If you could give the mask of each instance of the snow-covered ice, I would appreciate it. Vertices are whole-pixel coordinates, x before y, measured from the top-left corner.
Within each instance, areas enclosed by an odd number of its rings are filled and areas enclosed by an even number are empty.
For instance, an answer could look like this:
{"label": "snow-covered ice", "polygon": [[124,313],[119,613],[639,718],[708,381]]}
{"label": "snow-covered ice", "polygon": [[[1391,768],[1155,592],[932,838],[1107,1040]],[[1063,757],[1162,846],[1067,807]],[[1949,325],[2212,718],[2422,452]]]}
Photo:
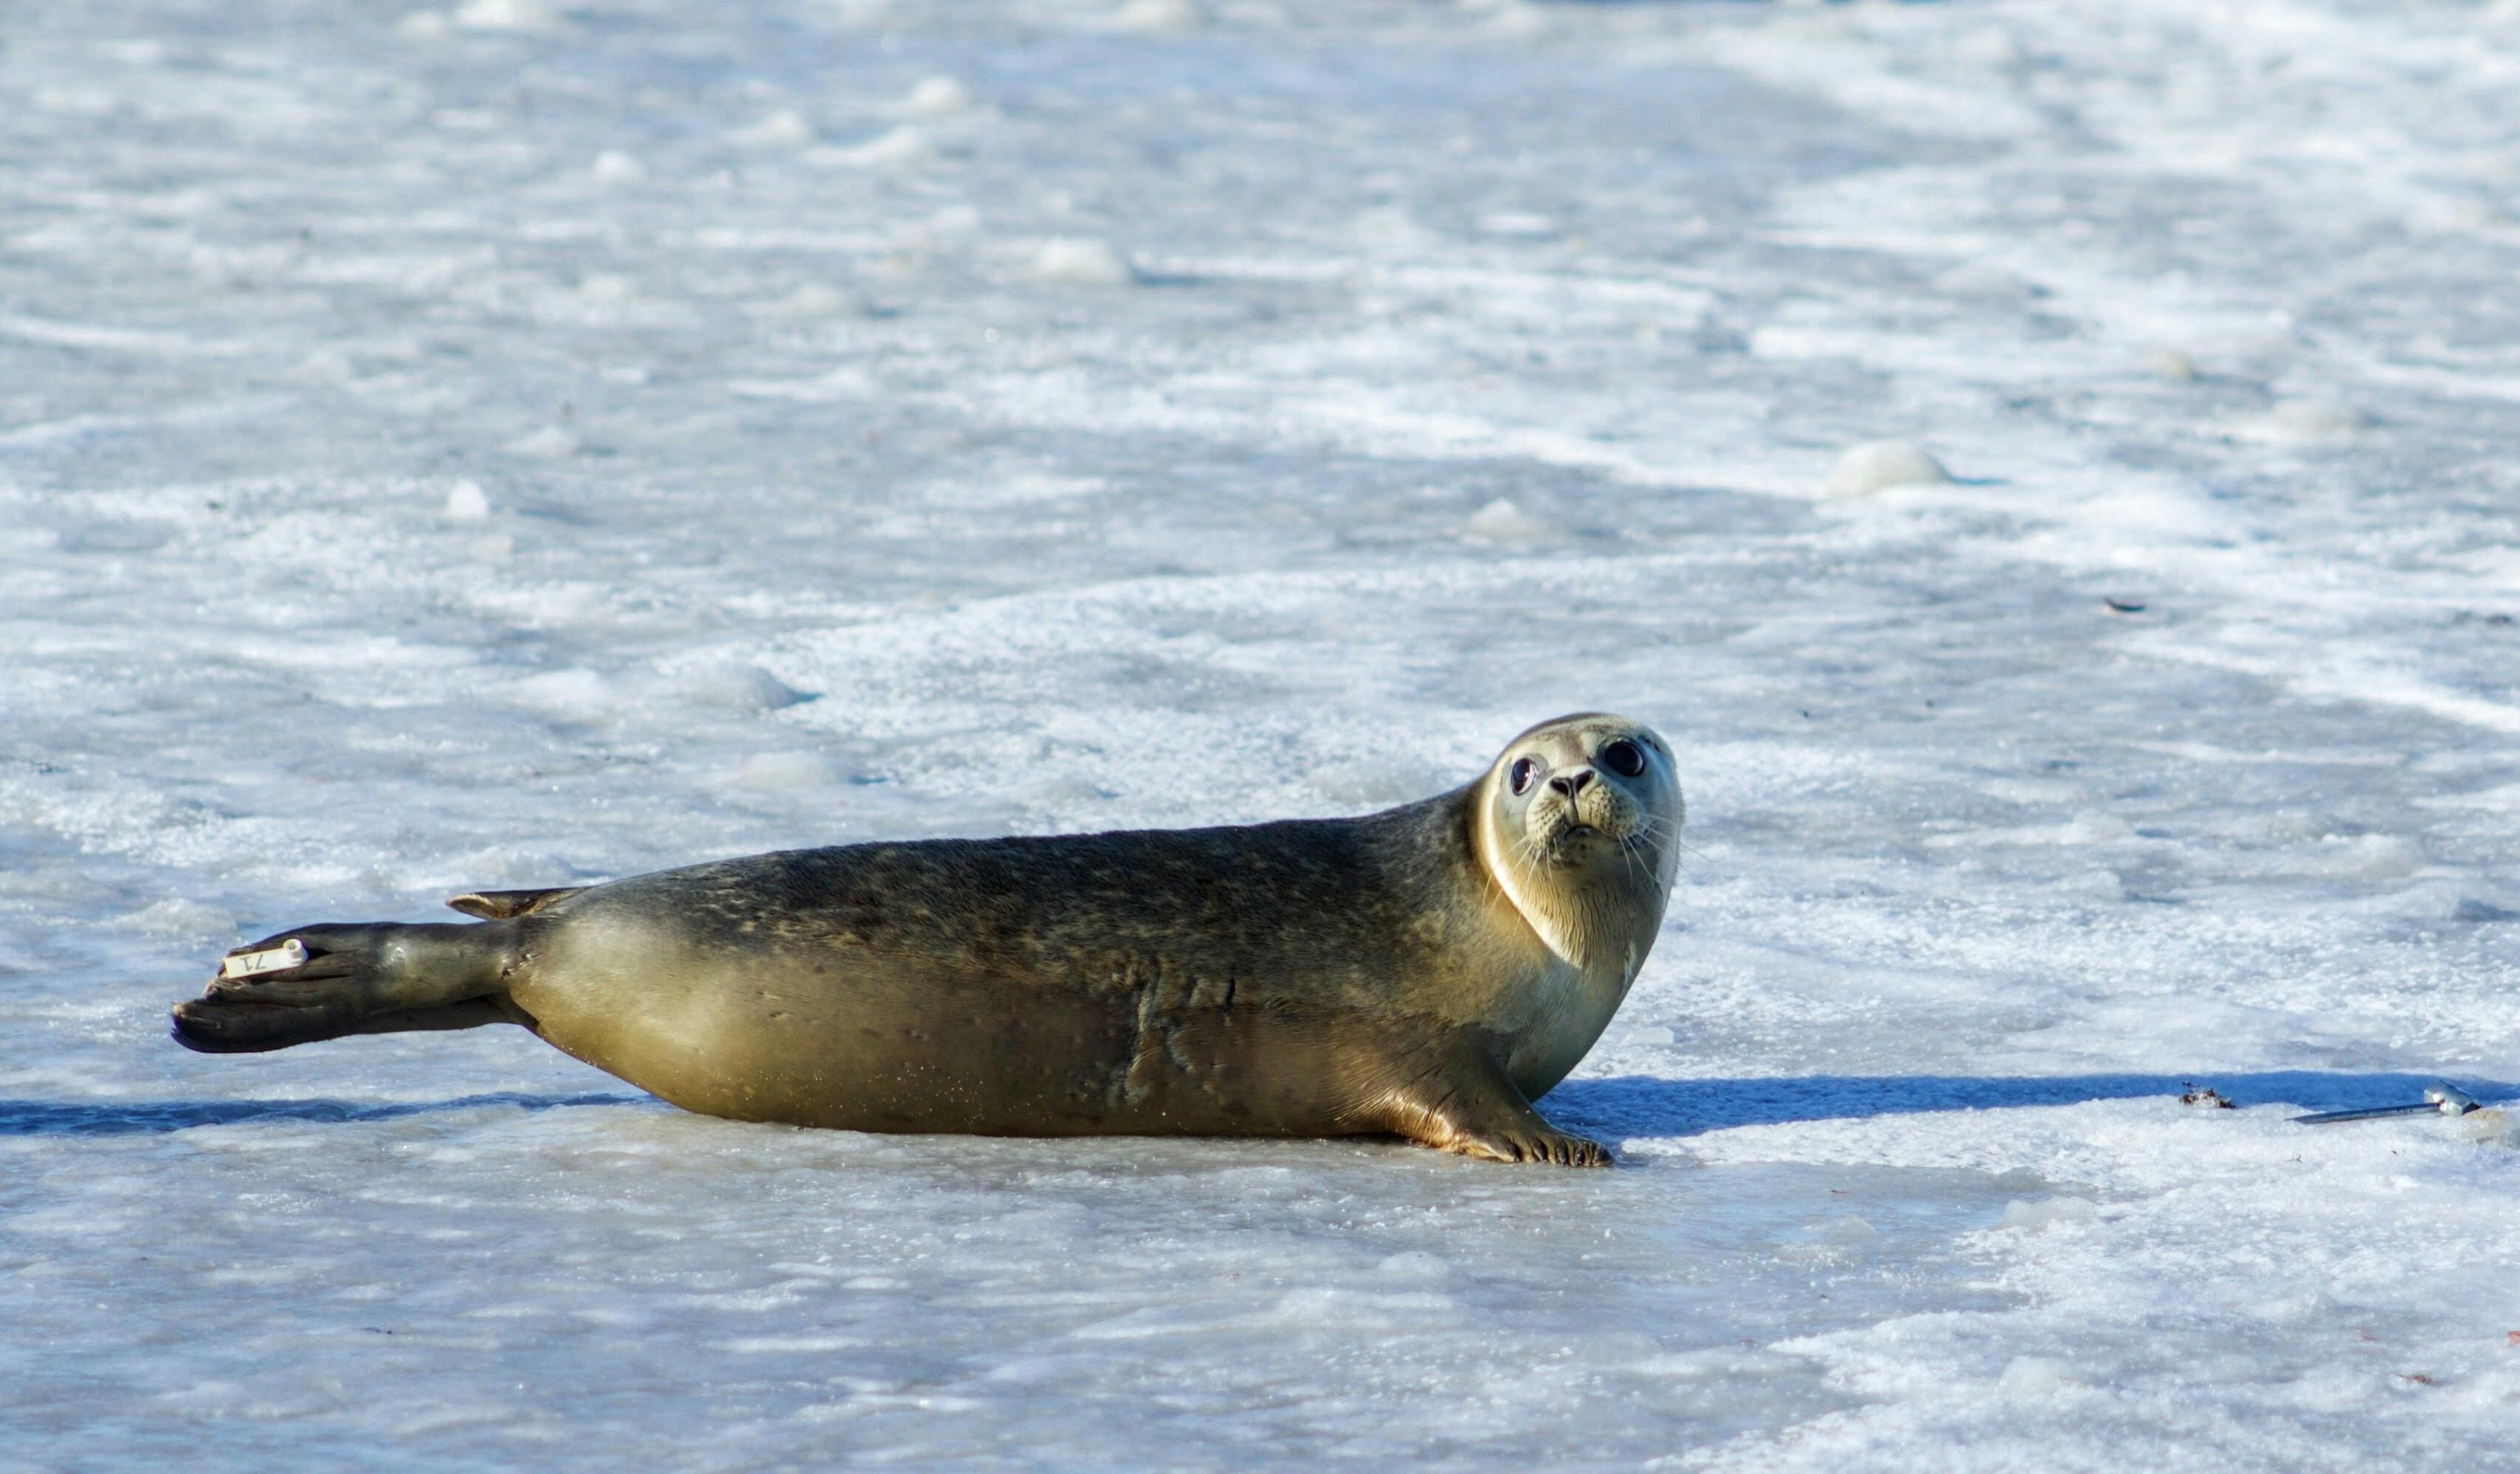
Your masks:
{"label": "snow-covered ice", "polygon": [[[2445,1076],[2491,1103],[2520,1093],[2520,24],[2463,0],[1868,6],[543,0],[227,8],[111,0],[20,9],[0,51],[0,1467],[943,1467],[2488,1470],[2508,1465],[2520,1378],[2520,1161],[2508,1116],[2295,1127],[2301,1109],[2410,1100]],[[1529,721],[1601,705],[1652,720],[1683,751],[1693,847],[1666,935],[1604,1042],[1546,1108],[1622,1150],[1613,1173],[1508,1171],[1386,1144],[906,1139],[745,1126],[680,1114],[513,1031],[369,1038],[248,1058],[187,1055],[162,1031],[223,947],[298,920],[439,916],[436,899],[808,843],[1358,813],[1463,780]],[[1926,446],[1959,476],[1826,494],[1849,446]]]}

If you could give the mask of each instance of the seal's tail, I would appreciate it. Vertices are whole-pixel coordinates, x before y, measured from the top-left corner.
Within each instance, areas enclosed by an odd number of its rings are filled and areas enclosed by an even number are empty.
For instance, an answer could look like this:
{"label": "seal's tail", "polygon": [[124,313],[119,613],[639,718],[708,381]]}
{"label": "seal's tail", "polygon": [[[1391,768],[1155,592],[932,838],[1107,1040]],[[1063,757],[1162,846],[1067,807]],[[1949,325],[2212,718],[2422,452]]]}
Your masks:
{"label": "seal's tail", "polygon": [[514,921],[479,924],[329,923],[296,928],[230,952],[202,998],[174,1005],[172,1037],[190,1049],[207,1052],[263,1051],[353,1034],[470,1028],[515,1017],[503,1005],[507,981],[518,958]]}

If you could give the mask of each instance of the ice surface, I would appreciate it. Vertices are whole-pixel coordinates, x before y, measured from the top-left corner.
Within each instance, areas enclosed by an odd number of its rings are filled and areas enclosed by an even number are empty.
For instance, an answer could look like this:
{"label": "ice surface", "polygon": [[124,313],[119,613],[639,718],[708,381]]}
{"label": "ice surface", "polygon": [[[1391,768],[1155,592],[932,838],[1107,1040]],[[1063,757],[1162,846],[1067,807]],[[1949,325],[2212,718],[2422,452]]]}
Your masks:
{"label": "ice surface", "polygon": [[[2445,1075],[2491,1103],[2520,1093],[2520,462],[2512,9],[2432,0],[1878,6],[662,3],[127,5],[22,7],[0,67],[0,1467],[939,1467],[2491,1470],[2507,1462],[2520,1372],[2520,1163],[2507,1114],[2296,1128],[2296,1110],[2408,1100]],[[1668,932],[1607,1038],[1546,1108],[1622,1148],[1615,1173],[1514,1173],[1380,1144],[927,1140],[797,1132],[687,1117],[507,1030],[365,1039],[248,1058],[184,1054],[161,1031],[221,948],[312,918],[432,917],[461,890],[561,884],[789,844],[1363,812],[1463,780],[1529,721],[1584,706],[1634,711],[1682,748],[1693,846]],[[1964,479],[1825,497],[1844,448],[1891,438],[1934,448]]]}

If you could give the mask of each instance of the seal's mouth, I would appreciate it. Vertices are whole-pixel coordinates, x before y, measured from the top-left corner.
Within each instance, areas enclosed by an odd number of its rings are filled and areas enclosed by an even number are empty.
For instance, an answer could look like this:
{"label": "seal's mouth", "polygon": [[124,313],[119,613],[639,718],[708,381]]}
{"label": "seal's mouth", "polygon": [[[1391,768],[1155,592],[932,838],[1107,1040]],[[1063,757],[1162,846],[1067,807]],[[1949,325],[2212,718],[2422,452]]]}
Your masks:
{"label": "seal's mouth", "polygon": [[1598,843],[1616,843],[1623,835],[1608,826],[1583,821],[1561,813],[1535,837],[1535,849],[1550,862],[1556,865],[1570,865],[1589,859]]}

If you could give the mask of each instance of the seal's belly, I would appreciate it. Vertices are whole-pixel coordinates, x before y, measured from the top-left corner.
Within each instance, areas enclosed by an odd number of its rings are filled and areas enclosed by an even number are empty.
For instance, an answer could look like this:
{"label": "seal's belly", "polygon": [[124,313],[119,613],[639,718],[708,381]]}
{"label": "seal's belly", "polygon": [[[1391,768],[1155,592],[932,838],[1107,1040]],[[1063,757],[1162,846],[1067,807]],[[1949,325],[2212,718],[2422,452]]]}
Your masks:
{"label": "seal's belly", "polygon": [[691,1110],[740,1119],[873,1131],[1052,1135],[1069,1134],[1332,1135],[1365,1128],[1343,1124],[1357,1102],[1381,1027],[1369,1019],[1204,1005],[1157,1008],[1141,993],[1091,994],[1002,979],[962,976],[839,946],[807,951],[700,949],[667,935],[613,925],[575,928],[514,986],[512,997],[555,1047]]}

